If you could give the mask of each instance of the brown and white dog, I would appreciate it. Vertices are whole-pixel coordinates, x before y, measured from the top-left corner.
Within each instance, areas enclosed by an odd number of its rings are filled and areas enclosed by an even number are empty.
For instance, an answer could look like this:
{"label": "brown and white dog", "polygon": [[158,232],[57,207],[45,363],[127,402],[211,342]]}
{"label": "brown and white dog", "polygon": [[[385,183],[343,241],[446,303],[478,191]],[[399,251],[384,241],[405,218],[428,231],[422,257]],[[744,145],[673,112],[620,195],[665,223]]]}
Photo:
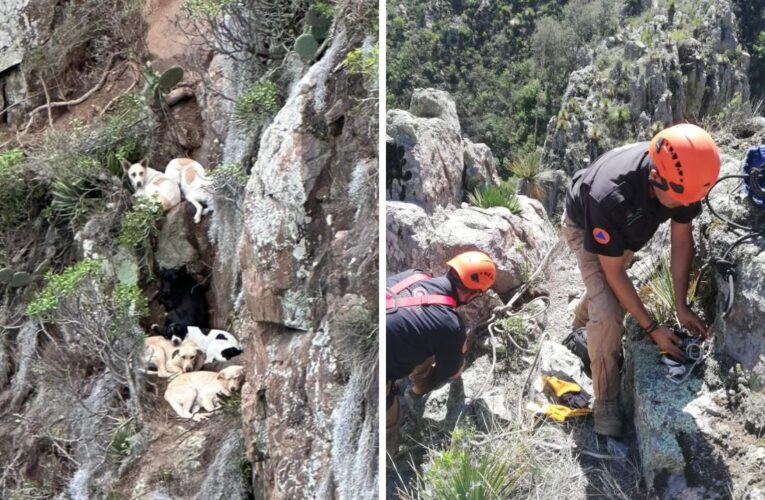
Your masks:
{"label": "brown and white dog", "polygon": [[144,197],[158,201],[166,212],[181,202],[181,194],[178,184],[161,172],[145,166],[141,162],[131,165],[126,162],[122,162],[132,186],[135,192],[133,196],[140,197]]}
{"label": "brown and white dog", "polygon": [[202,215],[206,215],[210,210],[210,206],[212,199],[209,187],[211,183],[211,179],[207,177],[204,167],[196,161],[186,158],[178,158],[170,161],[165,170],[165,176],[178,183],[185,199],[194,205],[196,212],[194,218],[195,223],[200,223]]}
{"label": "brown and white dog", "polygon": [[[201,371],[181,374],[170,381],[164,395],[165,400],[171,405],[176,413],[182,418],[198,421],[205,419],[215,410],[219,407],[219,394],[227,396],[240,390],[244,380],[244,369],[239,364],[225,368],[219,372]],[[200,413],[204,409],[207,413]]]}
{"label": "brown and white dog", "polygon": [[189,340],[183,342],[179,347],[174,347],[172,343],[163,336],[152,336],[145,338],[145,351],[144,362],[147,366],[152,365],[156,366],[156,373],[161,378],[169,378],[182,373],[188,373],[201,368],[205,361],[205,353],[193,342]]}

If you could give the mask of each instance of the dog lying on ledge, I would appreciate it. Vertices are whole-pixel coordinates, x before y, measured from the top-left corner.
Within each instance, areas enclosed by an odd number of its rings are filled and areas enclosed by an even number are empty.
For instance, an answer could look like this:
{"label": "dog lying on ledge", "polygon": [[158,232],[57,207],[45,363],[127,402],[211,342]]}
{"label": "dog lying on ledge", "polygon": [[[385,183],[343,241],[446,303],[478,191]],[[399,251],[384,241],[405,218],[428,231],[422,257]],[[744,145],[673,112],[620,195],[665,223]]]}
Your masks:
{"label": "dog lying on ledge", "polygon": [[204,352],[192,341],[185,341],[175,348],[172,343],[162,336],[151,336],[144,339],[145,349],[144,362],[147,367],[147,372],[152,373],[148,368],[155,367],[157,376],[161,378],[169,378],[182,373],[186,373],[201,369],[204,363]]}
{"label": "dog lying on ledge", "polygon": [[228,396],[240,390],[244,380],[244,366],[236,365],[225,368],[219,372],[201,371],[181,374],[171,380],[164,394],[164,398],[181,418],[199,421],[206,419],[211,413],[220,407],[220,395]]}

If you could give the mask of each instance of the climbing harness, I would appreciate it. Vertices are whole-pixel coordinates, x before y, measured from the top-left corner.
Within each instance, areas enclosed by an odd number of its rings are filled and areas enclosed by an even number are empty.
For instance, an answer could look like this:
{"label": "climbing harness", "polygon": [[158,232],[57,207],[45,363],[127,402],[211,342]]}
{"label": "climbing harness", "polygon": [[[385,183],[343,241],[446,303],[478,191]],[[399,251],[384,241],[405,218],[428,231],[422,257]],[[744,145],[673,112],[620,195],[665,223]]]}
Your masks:
{"label": "climbing harness", "polygon": [[682,339],[681,348],[684,352],[688,361],[684,363],[661,350],[661,362],[668,367],[668,373],[666,377],[672,382],[679,385],[685,382],[691,375],[696,367],[704,361],[706,355],[703,338],[697,337],[693,337],[676,330],[672,332]]}
{"label": "climbing harness", "polygon": [[457,307],[456,301],[452,296],[437,294],[427,294],[422,290],[415,290],[411,296],[401,297],[398,294],[415,284],[433,277],[430,274],[418,271],[392,286],[386,290],[386,314],[390,314],[395,312],[400,308],[413,307],[427,305],[444,305],[453,308]]}
{"label": "climbing harness", "polygon": [[699,279],[709,267],[714,267],[717,272],[728,285],[728,291],[725,310],[722,317],[726,318],[732,308],[735,295],[736,265],[728,258],[738,245],[748,240],[765,237],[765,225],[760,223],[763,214],[754,213],[755,224],[750,227],[732,221],[717,213],[710,202],[711,191],[723,181],[731,179],[738,179],[743,181],[747,195],[754,205],[765,211],[765,146],[751,147],[745,155],[742,167],[743,173],[727,175],[718,179],[709,191],[705,199],[705,203],[713,216],[729,226],[747,232],[732,242],[720,258],[711,258],[700,270]]}

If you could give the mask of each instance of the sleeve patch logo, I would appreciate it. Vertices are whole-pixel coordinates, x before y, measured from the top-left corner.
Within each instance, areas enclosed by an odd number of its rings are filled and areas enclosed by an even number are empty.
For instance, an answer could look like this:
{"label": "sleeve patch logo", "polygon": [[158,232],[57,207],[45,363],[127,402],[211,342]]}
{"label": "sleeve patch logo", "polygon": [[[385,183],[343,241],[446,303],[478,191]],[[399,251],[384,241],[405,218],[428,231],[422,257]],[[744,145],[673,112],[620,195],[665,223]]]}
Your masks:
{"label": "sleeve patch logo", "polygon": [[595,227],[592,233],[595,241],[603,245],[609,244],[611,238],[608,232],[601,228]]}

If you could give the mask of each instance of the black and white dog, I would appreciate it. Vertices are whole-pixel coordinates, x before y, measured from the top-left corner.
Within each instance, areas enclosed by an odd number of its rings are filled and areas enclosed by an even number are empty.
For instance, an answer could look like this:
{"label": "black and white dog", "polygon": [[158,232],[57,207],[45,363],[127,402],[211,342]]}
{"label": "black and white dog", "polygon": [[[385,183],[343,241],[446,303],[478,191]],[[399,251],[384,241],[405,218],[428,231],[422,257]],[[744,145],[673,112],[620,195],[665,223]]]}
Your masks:
{"label": "black and white dog", "polygon": [[189,274],[184,266],[179,269],[168,269],[160,270],[160,277],[161,283],[159,295],[159,301],[164,307],[166,311],[165,328],[161,334],[176,346],[182,342],[183,338],[177,338],[173,335],[173,331],[191,325],[207,327],[209,323],[209,308],[206,296],[206,287],[196,282],[193,277]]}
{"label": "black and white dog", "polygon": [[195,344],[205,353],[206,357],[205,364],[210,363],[227,361],[243,352],[239,341],[230,333],[224,330],[200,328],[195,326],[184,326],[176,324],[170,326],[172,336],[171,340],[174,344],[177,340],[179,343],[185,340],[191,340]]}

